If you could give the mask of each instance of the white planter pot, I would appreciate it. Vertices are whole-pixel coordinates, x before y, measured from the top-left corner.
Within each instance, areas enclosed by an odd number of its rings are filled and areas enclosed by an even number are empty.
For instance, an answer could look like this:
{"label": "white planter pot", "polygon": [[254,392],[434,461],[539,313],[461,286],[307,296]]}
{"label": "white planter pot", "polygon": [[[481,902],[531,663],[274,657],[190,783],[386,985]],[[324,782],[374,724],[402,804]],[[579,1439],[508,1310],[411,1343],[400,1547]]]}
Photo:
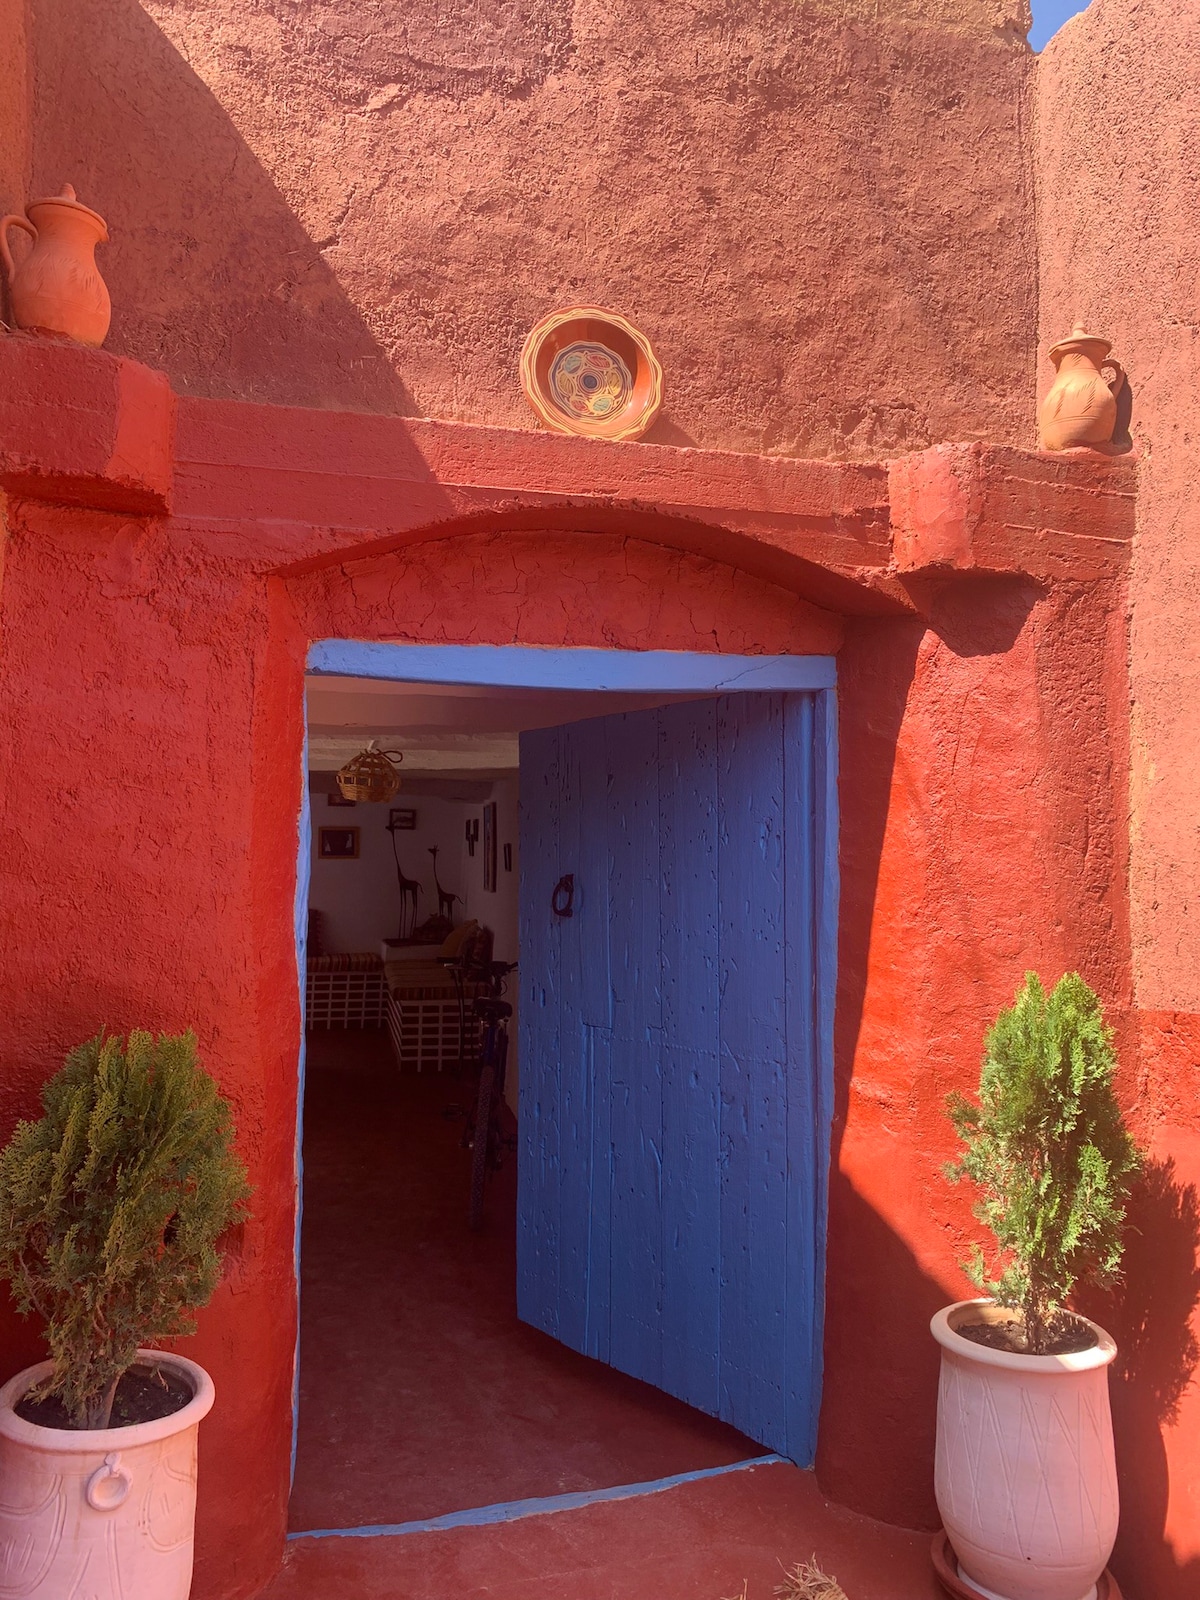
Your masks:
{"label": "white planter pot", "polygon": [[980,1346],[954,1331],[963,1322],[985,1320],[996,1310],[991,1301],[966,1301],[945,1308],[932,1319],[931,1329],[942,1348],[937,1427],[935,1490],[942,1519],[967,1585],[993,1600],[1093,1600],[1117,1533],[1118,1501],[1107,1370],[1117,1351],[1111,1336],[1092,1323],[1099,1342],[1091,1350],[1058,1356],[1026,1356]]}
{"label": "white planter pot", "polygon": [[45,1428],[18,1417],[12,1407],[52,1369],[49,1362],[26,1369],[0,1388],[0,1600],[187,1600],[192,1578],[198,1425],[215,1400],[212,1381],[200,1366],[175,1355],[143,1349],[138,1359],[167,1368],[193,1387],[193,1400],[169,1417],[128,1427],[75,1431]]}

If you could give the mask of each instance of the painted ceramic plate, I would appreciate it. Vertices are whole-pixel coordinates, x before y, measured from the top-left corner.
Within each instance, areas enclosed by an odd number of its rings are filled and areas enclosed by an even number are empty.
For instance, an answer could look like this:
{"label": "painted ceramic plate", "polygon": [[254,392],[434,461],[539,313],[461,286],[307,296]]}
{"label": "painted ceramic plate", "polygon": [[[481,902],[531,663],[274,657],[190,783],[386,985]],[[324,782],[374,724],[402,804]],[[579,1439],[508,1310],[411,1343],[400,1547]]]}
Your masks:
{"label": "painted ceramic plate", "polygon": [[548,428],[581,436],[614,440],[637,438],[651,426],[662,404],[662,370],[647,339],[620,315],[596,308],[573,307],[544,318],[529,334],[520,359],[523,390],[538,417]]}

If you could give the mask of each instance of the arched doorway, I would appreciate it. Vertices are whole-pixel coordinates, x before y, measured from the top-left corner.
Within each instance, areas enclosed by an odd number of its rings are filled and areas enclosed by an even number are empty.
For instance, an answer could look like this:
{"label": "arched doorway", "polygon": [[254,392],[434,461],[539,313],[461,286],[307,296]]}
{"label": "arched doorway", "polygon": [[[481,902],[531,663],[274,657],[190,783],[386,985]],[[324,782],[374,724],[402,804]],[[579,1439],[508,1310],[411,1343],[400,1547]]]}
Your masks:
{"label": "arched doorway", "polygon": [[[522,1319],[576,1350],[663,1389],[806,1465],[812,1463],[818,1400],[836,894],[833,663],[830,657],[323,641],[309,651],[309,671],[317,681],[374,680],[446,690],[577,696],[570,722],[539,717],[521,733],[520,1105],[517,1293]],[[558,918],[546,910],[568,855],[580,886],[578,917]],[[358,1526],[343,1500],[333,1526]],[[387,1523],[406,1519],[401,1492]],[[364,1519],[382,1522],[384,1499]]]}

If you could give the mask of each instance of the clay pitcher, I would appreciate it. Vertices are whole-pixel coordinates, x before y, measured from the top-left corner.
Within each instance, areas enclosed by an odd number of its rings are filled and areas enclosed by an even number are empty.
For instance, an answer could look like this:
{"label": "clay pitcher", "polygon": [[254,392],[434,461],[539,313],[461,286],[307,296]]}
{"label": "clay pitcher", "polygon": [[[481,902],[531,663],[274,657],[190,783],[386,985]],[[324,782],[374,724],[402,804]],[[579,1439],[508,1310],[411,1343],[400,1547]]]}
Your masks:
{"label": "clay pitcher", "polygon": [[[1052,346],[1049,353],[1058,374],[1038,413],[1042,449],[1053,451],[1082,447],[1113,453],[1112,439],[1117,419],[1116,397],[1126,381],[1123,367],[1109,356],[1111,341],[1088,333],[1078,323],[1069,337]],[[1104,377],[1104,368],[1111,369],[1111,377]]]}
{"label": "clay pitcher", "polygon": [[[109,241],[104,218],[76,200],[73,187],[67,184],[61,195],[30,202],[24,216],[12,214],[0,219],[0,255],[9,281],[13,316],[19,328],[30,332],[70,338],[91,346],[101,346],[107,334],[112,316],[109,294],[94,261],[94,246]],[[14,226],[32,235],[34,247],[19,265],[15,263],[8,247],[8,232]]]}

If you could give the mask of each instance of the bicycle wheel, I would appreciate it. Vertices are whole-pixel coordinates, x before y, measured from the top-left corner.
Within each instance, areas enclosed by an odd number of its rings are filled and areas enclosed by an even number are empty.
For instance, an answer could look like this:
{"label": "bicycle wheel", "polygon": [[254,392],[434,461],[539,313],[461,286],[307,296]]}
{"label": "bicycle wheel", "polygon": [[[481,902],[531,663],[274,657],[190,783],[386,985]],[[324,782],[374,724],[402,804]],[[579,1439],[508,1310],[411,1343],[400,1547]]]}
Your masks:
{"label": "bicycle wheel", "polygon": [[472,1230],[479,1231],[483,1221],[484,1190],[490,1156],[492,1106],[495,1078],[495,1067],[489,1051],[482,1067],[475,1118],[475,1130],[473,1139],[469,1215],[469,1224]]}

